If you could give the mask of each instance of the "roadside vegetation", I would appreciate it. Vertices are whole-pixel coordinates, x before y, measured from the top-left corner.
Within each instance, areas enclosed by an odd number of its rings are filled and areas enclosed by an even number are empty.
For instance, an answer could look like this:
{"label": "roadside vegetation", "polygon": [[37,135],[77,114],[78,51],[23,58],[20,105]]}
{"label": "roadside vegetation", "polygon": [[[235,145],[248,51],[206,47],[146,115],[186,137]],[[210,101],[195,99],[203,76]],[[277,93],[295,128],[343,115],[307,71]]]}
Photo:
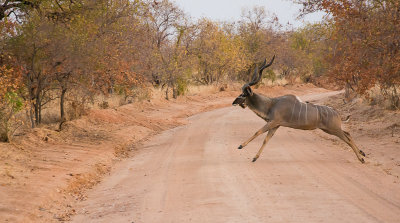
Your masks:
{"label": "roadside vegetation", "polygon": [[[172,1],[122,0],[101,1],[83,0],[64,1],[56,0],[41,0],[23,1],[11,0],[0,2],[0,141],[10,141],[14,132],[21,126],[37,127],[49,119],[47,109],[57,107],[58,115],[52,121],[58,123],[57,130],[61,131],[65,122],[80,117],[89,106],[94,104],[97,97],[119,95],[123,98],[122,104],[148,98],[151,87],[161,89],[166,99],[175,98],[186,93],[189,85],[210,85],[225,86],[229,82],[246,81],[258,62],[276,53],[277,59],[273,67],[265,72],[265,78],[273,82],[282,77],[290,84],[300,81],[335,88],[345,88],[347,99],[363,96],[390,109],[400,109],[400,65],[399,38],[400,2],[387,0],[377,1],[327,0],[322,1],[306,0],[294,0],[304,6],[300,16],[317,11],[324,11],[327,15],[322,22],[297,29],[282,26],[276,16],[261,7],[243,10],[241,20],[233,22],[217,22],[205,19],[194,21]],[[108,106],[105,100],[98,105],[103,108]]]}

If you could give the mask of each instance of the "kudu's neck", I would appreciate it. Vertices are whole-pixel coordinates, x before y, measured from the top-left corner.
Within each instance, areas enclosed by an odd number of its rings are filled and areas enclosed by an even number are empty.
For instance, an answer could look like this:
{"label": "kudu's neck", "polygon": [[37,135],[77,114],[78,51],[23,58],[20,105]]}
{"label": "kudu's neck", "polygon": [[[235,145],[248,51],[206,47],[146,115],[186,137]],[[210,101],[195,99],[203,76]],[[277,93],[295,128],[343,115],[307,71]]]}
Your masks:
{"label": "kudu's neck", "polygon": [[254,93],[253,94],[253,95],[247,97],[247,101],[246,102],[248,107],[259,116],[264,119],[266,119],[270,108],[271,108],[272,104],[272,99],[268,97]]}

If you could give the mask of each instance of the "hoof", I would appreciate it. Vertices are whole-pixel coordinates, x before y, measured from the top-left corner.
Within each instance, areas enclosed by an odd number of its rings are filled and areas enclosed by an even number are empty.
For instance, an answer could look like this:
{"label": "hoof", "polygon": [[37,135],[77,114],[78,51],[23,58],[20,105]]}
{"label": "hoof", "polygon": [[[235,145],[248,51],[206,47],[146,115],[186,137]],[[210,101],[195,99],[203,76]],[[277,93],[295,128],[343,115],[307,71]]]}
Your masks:
{"label": "hoof", "polygon": [[254,162],[259,158],[253,158],[252,162]]}
{"label": "hoof", "polygon": [[238,149],[242,149],[243,147],[241,144],[238,148]]}
{"label": "hoof", "polygon": [[360,160],[361,163],[365,163],[364,159],[362,157]]}
{"label": "hoof", "polygon": [[366,156],[364,152],[361,150],[360,149],[360,154],[365,157]]}

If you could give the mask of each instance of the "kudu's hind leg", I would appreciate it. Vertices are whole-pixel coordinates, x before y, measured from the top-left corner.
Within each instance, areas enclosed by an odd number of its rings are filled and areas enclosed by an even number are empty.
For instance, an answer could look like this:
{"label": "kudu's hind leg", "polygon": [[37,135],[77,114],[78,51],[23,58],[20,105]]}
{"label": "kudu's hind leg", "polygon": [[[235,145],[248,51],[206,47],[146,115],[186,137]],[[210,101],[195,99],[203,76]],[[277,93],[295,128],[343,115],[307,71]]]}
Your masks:
{"label": "kudu's hind leg", "polygon": [[342,130],[345,136],[350,142],[358,151],[358,153],[365,157],[366,156],[364,152],[358,148],[352,138],[348,132]]}
{"label": "kudu's hind leg", "polygon": [[263,142],[262,146],[261,147],[256,155],[253,159],[252,162],[255,162],[259,157],[263,150],[265,146],[268,142],[269,140],[274,134],[279,127],[280,126],[273,128],[269,130],[267,135]]}
{"label": "kudu's hind leg", "polygon": [[338,134],[333,134],[337,136],[345,142],[352,148],[360,162],[363,163],[365,162],[363,158],[361,157],[364,156],[365,158],[365,153],[359,149],[358,148],[355,144],[352,138],[348,132],[342,130],[339,132],[336,133]]}
{"label": "kudu's hind leg", "polygon": [[251,137],[246,141],[239,146],[238,149],[242,149],[243,148],[249,143],[257,137],[262,134],[266,132],[270,129],[271,129],[271,123],[268,123],[259,130]]}

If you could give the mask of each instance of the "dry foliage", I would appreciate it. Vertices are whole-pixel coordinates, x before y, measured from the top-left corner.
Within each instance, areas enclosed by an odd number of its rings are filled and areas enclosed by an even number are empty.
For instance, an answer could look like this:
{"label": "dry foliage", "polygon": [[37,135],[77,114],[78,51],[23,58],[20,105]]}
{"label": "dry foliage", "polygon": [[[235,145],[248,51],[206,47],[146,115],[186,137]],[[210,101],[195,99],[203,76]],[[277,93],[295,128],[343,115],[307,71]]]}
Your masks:
{"label": "dry foliage", "polygon": [[302,0],[300,1],[294,1],[304,4],[303,13],[305,14],[320,10],[324,11],[330,15],[330,32],[326,41],[330,48],[325,58],[329,62],[331,67],[328,73],[332,80],[345,86],[360,94],[367,95],[369,90],[377,84],[382,91],[381,94],[387,98],[391,103],[392,108],[400,109],[400,40],[398,36],[400,32],[400,2],[389,0],[325,0],[321,1],[309,0]]}
{"label": "dry foliage", "polygon": [[96,185],[100,180],[102,176],[110,171],[110,167],[102,163],[99,163],[94,165],[93,171],[89,173],[81,175],[77,175],[73,176],[73,178],[71,182],[68,186],[65,192],[75,197],[75,198],[79,200],[83,200],[85,198],[85,194],[84,192],[89,189]]}

